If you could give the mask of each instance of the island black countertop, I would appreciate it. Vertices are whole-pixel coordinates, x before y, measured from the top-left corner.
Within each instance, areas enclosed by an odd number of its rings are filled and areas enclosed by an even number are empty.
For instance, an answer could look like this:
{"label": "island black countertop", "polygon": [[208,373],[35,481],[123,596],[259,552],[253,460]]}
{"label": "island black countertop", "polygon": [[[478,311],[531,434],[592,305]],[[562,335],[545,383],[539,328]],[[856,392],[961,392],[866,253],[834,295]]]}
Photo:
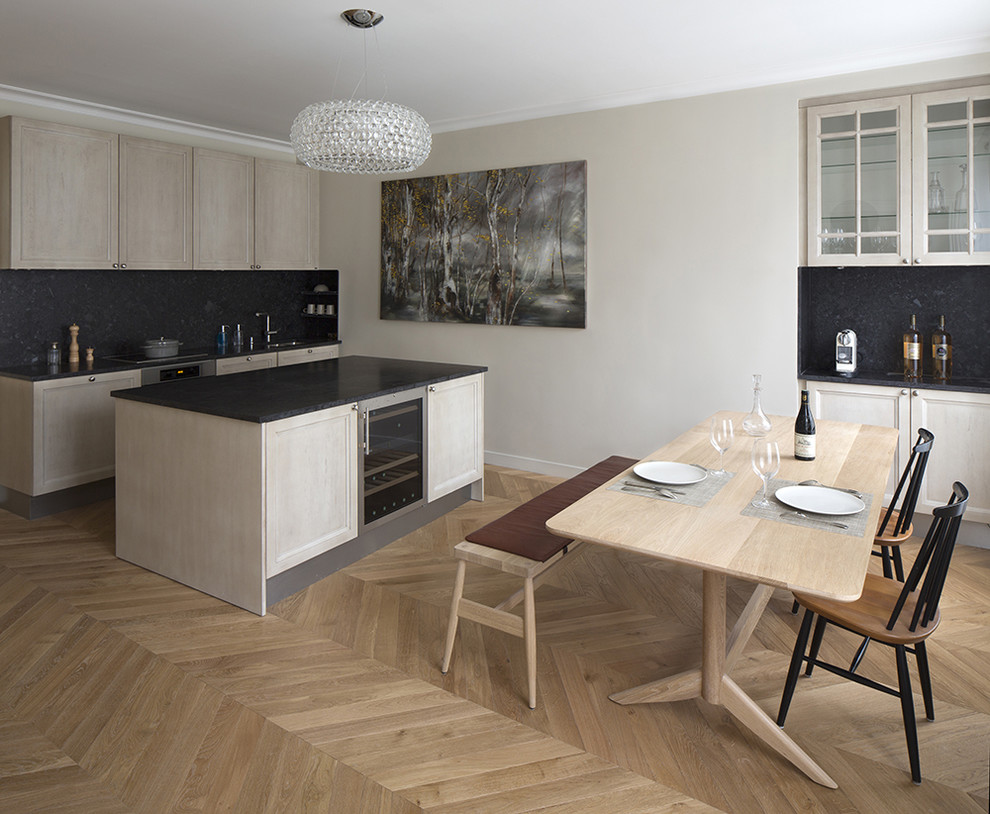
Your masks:
{"label": "island black countertop", "polygon": [[904,381],[903,374],[888,372],[880,372],[860,371],[850,377],[841,376],[833,371],[808,369],[799,372],[798,378],[813,381],[918,389],[979,393],[990,394],[990,380],[981,378],[954,377],[947,382],[936,382],[929,375],[918,381]]}
{"label": "island black countertop", "polygon": [[246,372],[230,375],[190,379],[156,384],[112,392],[113,397],[256,423],[265,423],[379,396],[484,372],[488,367],[481,366],[357,356],[347,356],[336,359]]}

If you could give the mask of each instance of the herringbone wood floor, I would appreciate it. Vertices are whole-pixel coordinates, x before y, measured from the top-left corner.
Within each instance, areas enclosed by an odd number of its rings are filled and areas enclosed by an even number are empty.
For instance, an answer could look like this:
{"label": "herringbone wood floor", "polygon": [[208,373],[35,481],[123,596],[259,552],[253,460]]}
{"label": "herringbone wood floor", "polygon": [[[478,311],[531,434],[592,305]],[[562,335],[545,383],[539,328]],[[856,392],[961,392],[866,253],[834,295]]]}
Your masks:
{"label": "herringbone wood floor", "polygon": [[[489,467],[484,504],[471,503],[277,605],[267,617],[257,617],[113,557],[113,502],[30,523],[0,511],[0,811],[7,812],[473,812],[879,812],[986,812],[990,756],[990,550],[959,549],[943,601],[943,623],[930,643],[937,721],[919,723],[924,785],[910,784],[898,701],[821,672],[800,682],[786,728],[841,786],[837,791],[818,787],[740,728],[722,711],[699,701],[628,708],[607,701],[609,692],[694,665],[699,657],[700,577],[693,571],[586,546],[537,591],[540,705],[535,712],[526,708],[522,641],[463,621],[450,673],[441,677],[438,667],[454,568],[449,549],[469,531],[555,483],[556,479]],[[789,614],[790,595],[777,592],[733,676],[768,712],[774,715],[798,620]],[[468,569],[468,596],[493,601],[516,586],[501,576]],[[874,645],[863,670],[881,680],[893,678],[892,654]],[[825,647],[845,658],[856,646],[852,638],[833,635]],[[747,585],[731,584],[730,614],[742,609]]]}

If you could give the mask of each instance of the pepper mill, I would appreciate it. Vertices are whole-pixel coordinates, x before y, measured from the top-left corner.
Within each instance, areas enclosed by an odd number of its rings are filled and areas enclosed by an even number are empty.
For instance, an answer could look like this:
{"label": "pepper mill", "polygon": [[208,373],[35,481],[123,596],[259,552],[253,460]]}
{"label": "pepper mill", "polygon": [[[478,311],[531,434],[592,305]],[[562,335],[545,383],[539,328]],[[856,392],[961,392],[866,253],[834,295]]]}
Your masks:
{"label": "pepper mill", "polygon": [[78,339],[79,327],[76,323],[69,326],[70,340],[68,359],[69,364],[79,364],[79,350]]}
{"label": "pepper mill", "polygon": [[86,350],[85,360],[87,369],[92,369],[94,362],[94,347],[87,347]]}

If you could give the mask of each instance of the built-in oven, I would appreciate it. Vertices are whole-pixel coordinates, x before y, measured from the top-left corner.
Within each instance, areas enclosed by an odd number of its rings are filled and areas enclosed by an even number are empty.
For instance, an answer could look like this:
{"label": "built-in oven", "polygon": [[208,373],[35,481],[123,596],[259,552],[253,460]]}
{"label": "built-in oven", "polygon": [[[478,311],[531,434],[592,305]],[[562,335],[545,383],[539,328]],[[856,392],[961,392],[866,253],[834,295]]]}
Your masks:
{"label": "built-in oven", "polygon": [[415,509],[423,504],[426,479],[425,451],[426,446],[425,405],[426,392],[423,387],[359,402],[361,452],[361,485],[360,506],[362,527],[367,528]]}
{"label": "built-in oven", "polygon": [[108,361],[122,362],[139,366],[141,371],[141,385],[216,375],[216,359],[208,359],[206,353],[194,353],[178,356],[148,359],[143,353],[134,353],[106,357]]}

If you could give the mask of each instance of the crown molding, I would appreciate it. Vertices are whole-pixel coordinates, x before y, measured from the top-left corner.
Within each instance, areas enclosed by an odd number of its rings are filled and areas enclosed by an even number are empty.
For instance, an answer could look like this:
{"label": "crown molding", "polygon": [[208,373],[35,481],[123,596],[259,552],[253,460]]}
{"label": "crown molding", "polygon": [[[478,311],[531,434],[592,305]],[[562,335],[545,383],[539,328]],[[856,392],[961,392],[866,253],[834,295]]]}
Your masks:
{"label": "crown molding", "polygon": [[293,150],[288,142],[146,113],[0,84],[0,100],[26,104],[75,114],[95,116],[103,119],[141,126],[151,127],[169,132],[214,139],[251,148],[261,148],[293,155]]}

